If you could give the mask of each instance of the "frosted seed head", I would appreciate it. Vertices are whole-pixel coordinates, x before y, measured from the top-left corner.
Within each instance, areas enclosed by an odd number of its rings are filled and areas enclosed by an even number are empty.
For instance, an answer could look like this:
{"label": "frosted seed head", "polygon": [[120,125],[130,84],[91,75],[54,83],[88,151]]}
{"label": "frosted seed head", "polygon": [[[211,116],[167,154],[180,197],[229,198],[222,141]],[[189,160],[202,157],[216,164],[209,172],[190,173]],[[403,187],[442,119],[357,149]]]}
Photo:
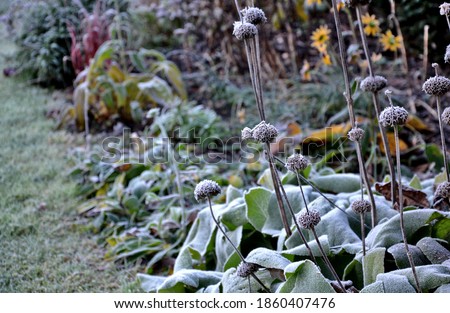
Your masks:
{"label": "frosted seed head", "polygon": [[370,202],[366,200],[355,200],[351,205],[352,210],[356,213],[359,214],[367,212],[370,212],[372,207]]}
{"label": "frosted seed head", "polygon": [[447,107],[443,112],[441,117],[442,117],[443,124],[444,122],[446,125],[450,125],[450,107]]}
{"label": "frosted seed head", "polygon": [[237,269],[236,274],[240,277],[245,278],[256,272],[257,272],[260,267],[260,266],[254,263],[245,262],[241,262]]}
{"label": "frosted seed head", "polygon": [[355,127],[350,130],[347,135],[349,139],[350,140],[354,142],[360,141],[364,138],[364,134],[365,134],[364,130],[358,127]]}
{"label": "frosted seed head", "polygon": [[449,15],[450,13],[450,4],[446,2],[445,2],[439,6],[440,10],[440,15]]}
{"label": "frosted seed head", "polygon": [[408,117],[408,112],[404,108],[396,106],[392,106],[388,107],[382,111],[379,117],[380,122],[384,127],[388,127],[401,126],[405,124],[406,124]]}
{"label": "frosted seed head", "polygon": [[278,135],[278,131],[277,130],[274,126],[269,123],[262,121],[257,125],[253,128],[252,133],[254,139],[260,142],[265,143],[269,143],[275,140]]}
{"label": "frosted seed head", "polygon": [[372,1],[370,0],[342,0],[343,3],[348,7],[354,7],[358,5],[366,5],[370,3]]}
{"label": "frosted seed head", "polygon": [[376,75],[378,76],[371,77],[373,76],[370,76],[361,81],[360,87],[363,91],[367,92],[371,92],[375,93],[380,91],[387,86],[387,80],[385,77]]}
{"label": "frosted seed head", "polygon": [[221,193],[221,189],[219,185],[214,181],[210,180],[203,180],[195,187],[194,194],[196,200],[198,201],[215,196]]}
{"label": "frosted seed head", "polygon": [[248,127],[246,127],[242,130],[241,135],[242,140],[254,139],[253,138],[252,130]]}
{"label": "frosted seed head", "polygon": [[267,21],[264,11],[259,8],[255,7],[248,7],[242,10],[241,11],[242,15],[245,22],[250,23],[254,25],[258,25],[266,23]]}
{"label": "frosted seed head", "polygon": [[316,210],[310,210],[308,213],[308,211],[304,211],[304,212],[299,214],[297,218],[298,223],[302,228],[307,229],[311,229],[316,226],[318,225],[321,220],[320,213]]}
{"label": "frosted seed head", "polygon": [[439,76],[437,75],[426,80],[424,84],[423,85],[423,91],[430,95],[437,96],[442,96],[447,93],[450,89],[450,79],[446,78],[447,77]]}
{"label": "frosted seed head", "polygon": [[304,156],[300,154],[294,154],[288,158],[286,163],[285,166],[288,170],[293,172],[296,173],[300,171],[302,171],[308,167],[309,163],[308,159]]}
{"label": "frosted seed head", "polygon": [[445,51],[444,59],[445,63],[450,63],[450,46],[449,44],[446,48],[446,53]]}
{"label": "frosted seed head", "polygon": [[252,24],[247,22],[241,22],[239,21],[234,23],[234,27],[233,34],[238,40],[243,40],[253,38],[257,35],[258,31],[255,25]]}
{"label": "frosted seed head", "polygon": [[439,184],[436,190],[435,195],[444,198],[450,198],[450,182],[444,182],[440,184]]}

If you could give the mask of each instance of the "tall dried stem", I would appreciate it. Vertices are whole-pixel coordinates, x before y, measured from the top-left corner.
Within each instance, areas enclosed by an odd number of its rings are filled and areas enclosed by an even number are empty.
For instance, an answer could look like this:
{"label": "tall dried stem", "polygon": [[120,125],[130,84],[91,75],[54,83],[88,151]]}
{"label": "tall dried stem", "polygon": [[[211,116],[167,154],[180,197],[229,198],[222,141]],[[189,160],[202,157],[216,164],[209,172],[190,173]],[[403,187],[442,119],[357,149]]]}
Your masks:
{"label": "tall dried stem", "polygon": [[[394,207],[396,198],[396,178],[393,161],[392,159],[392,155],[387,137],[386,131],[378,121],[379,130],[381,135],[389,171],[391,178],[391,187],[392,203]],[[360,5],[356,5],[356,12],[361,40],[363,47],[368,66],[370,76],[374,78],[374,73],[372,63],[366,36],[364,32],[361,13],[361,9]],[[377,117],[379,116],[381,109],[378,99],[378,92],[372,92],[372,98]]]}
{"label": "tall dried stem", "polygon": [[[351,95],[351,90],[347,64],[346,59],[347,59],[345,50],[344,43],[342,36],[342,30],[340,18],[337,6],[336,0],[332,0],[333,9],[340,54],[342,68],[344,77],[345,87],[345,96],[349,113],[350,120],[352,128],[356,128],[356,119],[354,111],[352,93]],[[376,206],[372,190],[370,184],[366,168],[364,164],[362,153],[362,147],[360,141],[356,141],[356,149],[361,178],[362,183],[366,186],[366,189],[369,196],[372,207],[372,226],[373,228],[376,224],[377,217],[376,212]]]}

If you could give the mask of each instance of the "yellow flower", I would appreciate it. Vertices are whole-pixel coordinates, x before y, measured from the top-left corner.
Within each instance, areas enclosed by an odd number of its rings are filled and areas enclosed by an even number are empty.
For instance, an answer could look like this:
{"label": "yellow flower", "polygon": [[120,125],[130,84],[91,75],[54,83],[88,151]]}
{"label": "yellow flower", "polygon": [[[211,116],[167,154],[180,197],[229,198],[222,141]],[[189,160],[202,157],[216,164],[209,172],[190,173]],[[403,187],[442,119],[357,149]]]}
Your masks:
{"label": "yellow flower", "polygon": [[314,31],[311,37],[312,42],[313,40],[312,46],[321,52],[325,46],[325,50],[330,37],[329,36],[331,32],[327,25],[322,25]]}
{"label": "yellow flower", "polygon": [[385,34],[382,35],[379,41],[380,41],[383,46],[383,50],[386,51],[390,51],[394,52],[401,47],[401,37],[399,36],[394,36],[391,31],[392,30],[388,30]]}
{"label": "yellow flower", "polygon": [[312,5],[316,3],[320,5],[321,3],[322,5],[322,0],[307,0],[307,5],[311,6]]}
{"label": "yellow flower", "polygon": [[327,53],[326,53],[322,55],[322,63],[327,66],[331,66],[332,64],[332,62],[329,54]]}
{"label": "yellow flower", "polygon": [[379,21],[376,19],[375,15],[370,15],[367,13],[363,16],[362,17],[362,22],[365,27],[364,26],[364,31],[366,35],[371,36],[376,36],[380,31],[379,25]]}

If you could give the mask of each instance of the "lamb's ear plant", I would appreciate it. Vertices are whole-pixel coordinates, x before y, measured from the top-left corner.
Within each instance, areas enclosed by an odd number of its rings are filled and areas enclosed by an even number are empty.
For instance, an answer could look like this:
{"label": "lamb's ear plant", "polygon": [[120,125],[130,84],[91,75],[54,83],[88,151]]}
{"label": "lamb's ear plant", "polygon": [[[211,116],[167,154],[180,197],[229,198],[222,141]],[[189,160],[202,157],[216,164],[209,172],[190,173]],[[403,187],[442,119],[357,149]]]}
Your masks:
{"label": "lamb's ear plant", "polygon": [[194,191],[195,199],[198,201],[206,199],[208,200],[211,215],[217,227],[221,232],[233,248],[238,255],[241,260],[241,263],[237,270],[237,275],[243,278],[247,278],[252,277],[257,281],[266,292],[272,292],[264,284],[256,275],[255,273],[259,270],[259,266],[255,264],[247,262],[240,251],[228,236],[224,230],[220,225],[214,214],[212,207],[211,198],[221,193],[221,189],[217,182],[210,180],[202,180],[196,187]]}
{"label": "lamb's ear plant", "polygon": [[[362,21],[361,6],[368,4],[372,1],[370,0],[343,0],[346,5],[355,9],[357,17],[357,22],[359,29],[362,44],[365,56],[368,64],[369,76],[362,81],[360,85],[361,90],[371,93],[376,115],[378,117],[381,111],[381,108],[378,97],[378,92],[387,86],[387,81],[384,77],[376,75],[374,73],[370,52]],[[391,187],[392,205],[395,206],[396,196],[396,179],[393,161],[392,160],[392,153],[391,153],[386,131],[378,119],[379,129],[381,136],[391,180]]]}
{"label": "lamb's ear plant", "polygon": [[404,222],[404,203],[402,186],[401,173],[400,151],[399,140],[399,134],[398,127],[405,125],[408,118],[408,114],[407,110],[401,107],[392,105],[391,90],[386,90],[385,94],[388,98],[390,105],[380,113],[379,120],[383,127],[392,127],[394,130],[396,153],[396,157],[398,181],[398,186],[399,202],[398,202],[400,217],[400,226],[406,253],[411,267],[416,287],[416,291],[420,293],[421,289],[418,278],[413,258],[408,246]]}
{"label": "lamb's ear plant", "polygon": [[360,175],[361,175],[361,189],[363,193],[363,185],[365,185],[370,201],[372,209],[372,227],[375,227],[377,221],[376,206],[368,175],[363,158],[361,141],[364,137],[364,131],[357,126],[354,110],[353,101],[348,71],[347,60],[342,33],[341,23],[337,6],[337,0],[332,0],[333,9],[340,54],[341,63],[343,71],[345,86],[345,90],[344,95],[346,99],[352,129],[348,134],[348,138],[355,143]]}

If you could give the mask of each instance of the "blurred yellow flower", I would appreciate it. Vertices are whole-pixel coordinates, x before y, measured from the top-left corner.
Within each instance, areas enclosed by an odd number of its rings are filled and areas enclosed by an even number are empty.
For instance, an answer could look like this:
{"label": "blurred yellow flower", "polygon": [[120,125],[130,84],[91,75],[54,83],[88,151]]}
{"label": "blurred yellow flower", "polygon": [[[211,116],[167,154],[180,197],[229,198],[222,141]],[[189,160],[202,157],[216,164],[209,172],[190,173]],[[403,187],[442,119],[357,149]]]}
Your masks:
{"label": "blurred yellow flower", "polygon": [[315,4],[315,3],[320,5],[321,3],[322,5],[322,0],[307,0],[307,5],[311,5]]}
{"label": "blurred yellow flower", "polygon": [[313,41],[312,46],[318,50],[323,51],[327,44],[330,38],[329,36],[331,32],[327,25],[323,25],[318,28],[312,33],[311,40]]}
{"label": "blurred yellow flower", "polygon": [[379,41],[380,41],[383,46],[383,50],[386,51],[390,51],[394,52],[401,47],[401,37],[399,36],[394,36],[391,31],[392,30],[388,30],[385,34],[382,35]]}
{"label": "blurred yellow flower", "polygon": [[363,16],[362,17],[362,22],[365,27],[364,26],[364,31],[366,35],[371,36],[376,36],[380,31],[379,22],[376,18],[375,15],[370,15],[367,13]]}
{"label": "blurred yellow flower", "polygon": [[322,63],[327,66],[331,66],[332,64],[332,62],[329,54],[328,53],[324,53],[326,54],[323,54],[322,59]]}

